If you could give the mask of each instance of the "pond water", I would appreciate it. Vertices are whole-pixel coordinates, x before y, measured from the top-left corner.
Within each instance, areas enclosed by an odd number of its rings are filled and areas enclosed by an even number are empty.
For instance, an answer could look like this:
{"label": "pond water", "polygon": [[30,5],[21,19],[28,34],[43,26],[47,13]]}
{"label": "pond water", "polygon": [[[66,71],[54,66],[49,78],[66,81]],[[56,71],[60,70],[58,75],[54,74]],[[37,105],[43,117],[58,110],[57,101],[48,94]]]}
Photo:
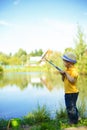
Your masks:
{"label": "pond water", "polygon": [[[22,73],[16,72],[18,73],[7,73],[0,77],[0,118],[8,119],[13,118],[18,118],[16,117],[22,118],[22,117],[27,115],[28,113],[38,109],[38,106],[42,107],[45,105],[48,110],[49,111],[50,111],[52,115],[50,116],[54,116],[57,109],[58,112],[62,107],[64,110],[65,106],[64,97],[64,92],[63,83],[59,74],[55,74],[51,73],[51,74],[39,72],[30,72],[26,73],[20,72]],[[87,89],[86,82],[87,84],[86,80],[87,78],[82,78],[80,79],[78,84],[80,91],[78,102],[79,105],[82,106],[82,102],[85,108],[87,107],[87,103],[85,103],[87,99],[87,93],[85,90]],[[85,115],[86,111],[86,109],[84,112]],[[83,84],[83,88],[82,86]]]}

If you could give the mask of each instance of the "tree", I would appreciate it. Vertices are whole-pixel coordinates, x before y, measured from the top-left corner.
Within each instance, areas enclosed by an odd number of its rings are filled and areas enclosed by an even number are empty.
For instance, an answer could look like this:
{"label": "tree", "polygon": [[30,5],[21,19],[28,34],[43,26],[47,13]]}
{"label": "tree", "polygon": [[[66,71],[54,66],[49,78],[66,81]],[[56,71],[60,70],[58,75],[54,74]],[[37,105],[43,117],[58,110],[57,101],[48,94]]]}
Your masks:
{"label": "tree", "polygon": [[19,51],[13,56],[20,59],[22,64],[26,63],[27,59],[27,54],[25,50],[24,52],[24,50],[20,48]]}
{"label": "tree", "polygon": [[15,56],[20,58],[22,55],[27,55],[26,51],[24,51],[24,50],[20,48],[19,50],[15,55]]}
{"label": "tree", "polygon": [[75,50],[77,57],[78,63],[77,61],[78,65],[78,68],[80,73],[86,74],[87,72],[87,56],[86,52],[87,48],[86,50],[87,46],[85,40],[85,36],[83,32],[82,31],[80,26],[78,26],[77,38],[75,42],[76,44]]}
{"label": "tree", "polygon": [[43,53],[42,49],[36,50],[36,49],[30,53],[30,56],[41,56]]}
{"label": "tree", "polygon": [[0,53],[0,64],[3,65],[8,65],[9,63],[9,62],[8,59],[9,61],[9,56],[8,56],[5,54],[1,52]]}
{"label": "tree", "polygon": [[66,48],[64,52],[65,53],[70,52],[74,52],[74,49],[72,48]]}
{"label": "tree", "polygon": [[77,34],[77,38],[75,40],[76,45],[75,50],[77,57],[78,60],[81,60],[81,58],[85,52],[86,50],[87,45],[86,44],[84,37],[85,38],[84,32],[83,34],[82,30],[80,26],[78,26]]}
{"label": "tree", "polygon": [[21,63],[21,59],[15,56],[12,56],[9,60],[9,65],[20,65]]}

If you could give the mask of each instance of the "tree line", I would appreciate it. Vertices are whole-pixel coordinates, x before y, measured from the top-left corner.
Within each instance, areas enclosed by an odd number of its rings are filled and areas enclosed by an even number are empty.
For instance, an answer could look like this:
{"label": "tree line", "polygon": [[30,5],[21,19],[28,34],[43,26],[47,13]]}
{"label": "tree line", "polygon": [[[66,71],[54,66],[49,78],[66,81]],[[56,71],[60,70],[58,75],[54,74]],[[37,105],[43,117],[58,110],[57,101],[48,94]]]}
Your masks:
{"label": "tree line", "polygon": [[[77,34],[75,39],[74,40],[75,46],[74,50],[73,48],[65,48],[65,52],[73,51],[76,54],[77,58],[77,65],[80,73],[85,74],[87,74],[87,44],[85,38],[85,36],[80,26],[78,26],[77,30]],[[16,52],[13,56],[11,53],[8,55],[2,52],[0,52],[0,66],[7,65],[22,65],[26,64],[27,60],[29,60],[31,56],[42,56],[43,52],[43,50],[42,49],[31,51],[33,52],[28,53],[24,50],[21,48],[17,51],[19,52]],[[54,58],[58,56],[59,58],[61,54],[62,56],[61,52],[54,52],[51,58],[54,59],[56,59]],[[61,66],[61,62],[56,60],[55,63],[57,65]],[[48,67],[49,69],[49,64]]]}

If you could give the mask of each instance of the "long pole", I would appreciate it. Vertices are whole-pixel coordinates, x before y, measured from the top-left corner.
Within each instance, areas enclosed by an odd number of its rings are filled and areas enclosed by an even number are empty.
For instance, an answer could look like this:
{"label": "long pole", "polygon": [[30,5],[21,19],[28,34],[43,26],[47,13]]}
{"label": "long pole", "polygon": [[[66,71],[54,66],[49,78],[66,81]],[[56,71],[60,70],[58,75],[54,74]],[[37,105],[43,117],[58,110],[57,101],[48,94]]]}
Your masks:
{"label": "long pole", "polygon": [[47,59],[45,57],[45,60],[49,63],[59,71],[62,71],[61,68],[60,68]]}
{"label": "long pole", "polygon": [[44,53],[40,61],[40,62],[44,59],[50,64],[54,67],[59,71],[62,71],[61,68],[60,68],[50,61],[46,58],[46,57],[49,52],[49,51],[48,49],[45,53],[45,55]]}

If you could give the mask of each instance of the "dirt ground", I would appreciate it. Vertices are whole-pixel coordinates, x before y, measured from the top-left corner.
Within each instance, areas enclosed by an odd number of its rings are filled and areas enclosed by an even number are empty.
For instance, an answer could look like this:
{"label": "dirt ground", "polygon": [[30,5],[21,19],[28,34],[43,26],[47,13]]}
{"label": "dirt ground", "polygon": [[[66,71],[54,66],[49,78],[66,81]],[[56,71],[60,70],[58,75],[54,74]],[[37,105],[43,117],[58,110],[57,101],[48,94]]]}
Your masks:
{"label": "dirt ground", "polygon": [[[77,127],[66,128],[63,130],[87,130],[87,127],[81,126],[82,127],[78,127],[76,128]],[[25,128],[22,130],[30,130],[30,128]]]}
{"label": "dirt ground", "polygon": [[66,129],[63,130],[87,130],[87,127],[86,126],[82,126],[80,127],[75,128],[77,127],[64,128]]}

